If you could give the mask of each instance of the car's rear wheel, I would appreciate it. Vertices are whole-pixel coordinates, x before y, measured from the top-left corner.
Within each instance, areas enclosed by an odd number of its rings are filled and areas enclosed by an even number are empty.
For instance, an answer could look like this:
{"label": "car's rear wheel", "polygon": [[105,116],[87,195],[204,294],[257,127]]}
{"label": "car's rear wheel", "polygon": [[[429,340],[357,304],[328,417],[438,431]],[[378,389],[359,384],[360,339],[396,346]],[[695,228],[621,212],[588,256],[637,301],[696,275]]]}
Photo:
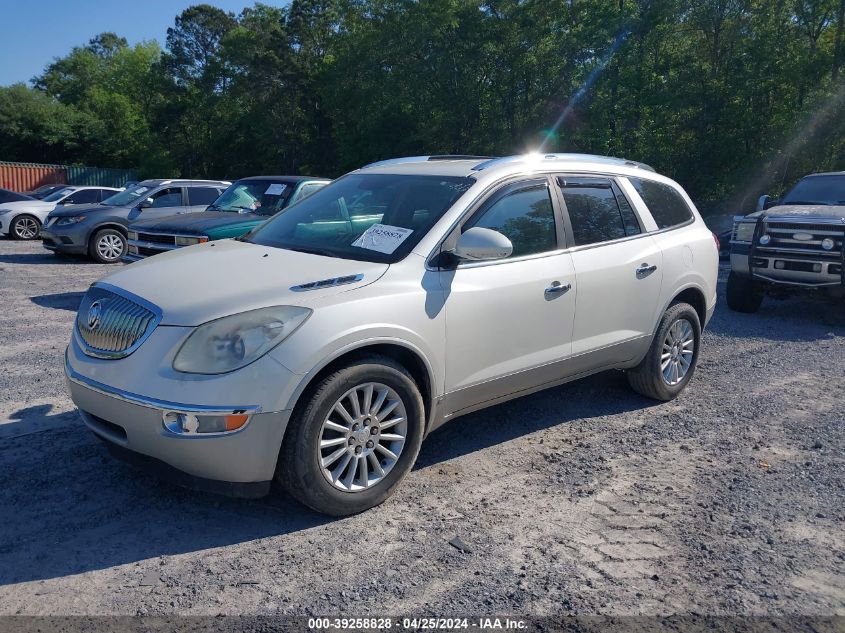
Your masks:
{"label": "car's rear wheel", "polygon": [[19,215],[10,223],[10,232],[16,239],[23,240],[31,240],[35,239],[39,236],[41,228],[41,222],[35,217],[27,215]]}
{"label": "car's rear wheel", "polygon": [[127,247],[127,242],[125,236],[119,231],[115,229],[103,229],[96,232],[89,242],[89,254],[91,258],[100,263],[113,263],[119,261],[122,256],[126,253]]}
{"label": "car's rear wheel", "polygon": [[627,372],[628,381],[633,389],[644,396],[658,400],[667,401],[676,397],[685,387],[692,377],[698,360],[701,335],[701,327],[698,315],[694,308],[686,303],[679,302],[670,306],[664,314],[651,345],[645,357],[638,366]]}
{"label": "car's rear wheel", "polygon": [[306,395],[304,405],[297,408],[286,431],[276,476],[290,494],[305,505],[325,514],[340,516],[361,512],[379,504],[389,497],[412,466],[418,454],[424,430],[424,407],[418,387],[404,367],[387,357],[373,356],[358,360],[331,373]]}
{"label": "car's rear wheel", "polygon": [[728,306],[731,310],[744,313],[754,313],[758,311],[763,299],[763,294],[751,278],[738,275],[735,272],[731,271],[728,278],[726,290],[726,298]]}

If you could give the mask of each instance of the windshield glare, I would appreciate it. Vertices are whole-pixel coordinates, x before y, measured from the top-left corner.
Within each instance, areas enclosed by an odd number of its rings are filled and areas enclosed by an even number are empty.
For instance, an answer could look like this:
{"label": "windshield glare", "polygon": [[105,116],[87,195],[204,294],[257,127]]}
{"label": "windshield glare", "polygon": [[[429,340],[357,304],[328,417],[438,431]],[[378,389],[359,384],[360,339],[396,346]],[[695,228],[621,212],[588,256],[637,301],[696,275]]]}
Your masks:
{"label": "windshield glare", "polygon": [[782,201],[782,204],[808,204],[831,205],[845,205],[845,176],[833,175],[829,176],[815,176],[802,179],[788,192]]}
{"label": "windshield glare", "polygon": [[422,176],[383,174],[350,174],[328,185],[267,222],[245,237],[246,241],[268,246],[314,253],[334,257],[375,262],[392,263],[405,257],[450,206],[475,183],[474,179],[465,177]]}
{"label": "windshield glare", "polygon": [[69,188],[63,188],[56,191],[43,198],[43,202],[55,202],[60,200],[64,197],[72,192],[73,190]]}
{"label": "windshield glare", "polygon": [[104,200],[101,204],[115,206],[126,206],[130,205],[136,201],[145,193],[150,191],[152,187],[137,185],[115,194]]}
{"label": "windshield glare", "polygon": [[276,180],[250,180],[236,182],[229,186],[207,210],[242,213],[252,213],[269,216],[273,215],[284,208],[293,191],[293,185]]}

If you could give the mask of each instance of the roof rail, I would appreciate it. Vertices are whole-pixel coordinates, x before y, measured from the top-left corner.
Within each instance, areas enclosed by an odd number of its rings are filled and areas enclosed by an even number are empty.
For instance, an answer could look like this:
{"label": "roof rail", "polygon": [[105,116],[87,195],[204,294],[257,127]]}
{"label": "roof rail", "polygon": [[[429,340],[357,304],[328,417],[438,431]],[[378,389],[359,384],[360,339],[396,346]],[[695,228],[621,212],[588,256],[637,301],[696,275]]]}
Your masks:
{"label": "roof rail", "polygon": [[620,158],[589,154],[569,153],[549,153],[545,154],[534,154],[516,155],[489,160],[473,167],[473,171],[481,171],[494,166],[519,162],[524,162],[532,160],[555,161],[587,161],[618,165],[624,165],[649,171],[655,171],[652,167],[644,163]]}
{"label": "roof rail", "polygon": [[454,160],[490,160],[494,158],[490,156],[474,155],[450,155],[433,155],[428,157],[427,161]]}
{"label": "roof rail", "polygon": [[427,156],[414,156],[410,157],[404,157],[384,160],[375,162],[365,165],[362,169],[392,165],[413,162],[422,162],[426,161],[431,157]]}

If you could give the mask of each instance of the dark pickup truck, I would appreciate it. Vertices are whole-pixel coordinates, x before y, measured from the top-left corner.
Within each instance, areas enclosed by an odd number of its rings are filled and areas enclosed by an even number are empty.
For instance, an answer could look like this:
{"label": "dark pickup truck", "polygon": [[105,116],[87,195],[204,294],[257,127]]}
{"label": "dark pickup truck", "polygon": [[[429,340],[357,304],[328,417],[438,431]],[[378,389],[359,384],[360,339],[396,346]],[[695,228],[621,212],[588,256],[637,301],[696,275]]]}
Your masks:
{"label": "dark pickup truck", "polygon": [[731,237],[731,266],[726,295],[728,306],[738,312],[754,312],[758,310],[765,295],[769,293],[820,291],[841,300],[845,294],[845,171],[810,175],[803,178],[780,200],[772,200],[765,196],[761,197],[756,213],[736,218]]}

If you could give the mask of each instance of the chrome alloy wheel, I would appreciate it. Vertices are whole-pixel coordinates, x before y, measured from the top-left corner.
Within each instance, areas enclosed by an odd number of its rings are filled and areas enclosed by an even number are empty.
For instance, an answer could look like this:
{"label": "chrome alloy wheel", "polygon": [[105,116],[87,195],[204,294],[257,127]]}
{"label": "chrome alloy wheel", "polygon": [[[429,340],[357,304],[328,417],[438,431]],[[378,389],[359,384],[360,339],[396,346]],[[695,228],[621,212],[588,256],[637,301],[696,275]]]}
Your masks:
{"label": "chrome alloy wheel", "polygon": [[38,222],[32,218],[25,217],[17,220],[15,224],[15,232],[18,238],[27,240],[32,239],[38,234]]}
{"label": "chrome alloy wheel", "polygon": [[695,339],[694,330],[690,322],[685,319],[679,319],[672,324],[668,331],[662,347],[661,362],[661,369],[664,382],[670,386],[675,386],[683,380],[692,364],[695,346]]}
{"label": "chrome alloy wheel", "polygon": [[323,475],[335,487],[346,492],[360,492],[378,484],[395,466],[402,452],[408,431],[406,408],[401,398],[392,388],[380,383],[364,383],[346,392],[333,406],[322,424],[317,455]]}
{"label": "chrome alloy wheel", "polygon": [[123,241],[120,236],[113,234],[105,234],[97,242],[96,246],[98,254],[105,260],[114,260],[120,257],[123,251]]}

